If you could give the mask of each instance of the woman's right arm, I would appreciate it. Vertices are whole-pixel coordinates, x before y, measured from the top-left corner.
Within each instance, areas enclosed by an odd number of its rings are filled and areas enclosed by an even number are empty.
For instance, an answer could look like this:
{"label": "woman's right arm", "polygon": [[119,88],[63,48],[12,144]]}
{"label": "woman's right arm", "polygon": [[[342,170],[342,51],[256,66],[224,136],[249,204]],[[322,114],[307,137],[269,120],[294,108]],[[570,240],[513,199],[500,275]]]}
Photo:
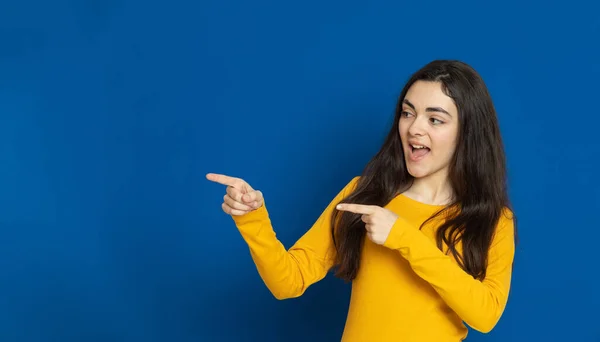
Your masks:
{"label": "woman's right arm", "polygon": [[257,208],[241,215],[231,215],[237,227],[248,246],[252,258],[263,281],[272,294],[278,299],[296,298],[302,295],[309,286],[323,279],[334,264],[335,256],[335,250],[331,235],[331,216],[336,204],[349,194],[358,178],[355,177],[337,194],[306,233],[290,248],[286,250],[282,243],[278,240],[264,202]]}

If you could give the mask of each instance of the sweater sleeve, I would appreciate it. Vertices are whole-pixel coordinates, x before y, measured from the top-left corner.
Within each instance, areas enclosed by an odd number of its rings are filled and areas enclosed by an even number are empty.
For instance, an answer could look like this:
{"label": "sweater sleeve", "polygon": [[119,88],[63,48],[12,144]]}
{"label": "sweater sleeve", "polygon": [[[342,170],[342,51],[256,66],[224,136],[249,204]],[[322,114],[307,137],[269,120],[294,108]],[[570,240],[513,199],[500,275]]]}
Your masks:
{"label": "sweater sleeve", "polygon": [[333,265],[335,258],[335,251],[331,234],[331,216],[336,204],[349,194],[357,180],[356,176],[337,194],[306,233],[292,246],[287,250],[277,238],[265,204],[256,210],[241,216],[232,216],[237,227],[248,246],[252,258],[263,281],[274,297],[281,300],[301,296],[309,286],[323,279]]}
{"label": "sweater sleeve", "polygon": [[514,236],[514,221],[502,214],[488,254],[488,265],[485,278],[482,282],[468,274],[448,255],[439,250],[433,241],[423,234],[420,230],[401,218],[397,221],[384,244],[386,247],[397,250],[410,264],[413,270],[422,278],[432,285],[437,292],[443,299],[458,315],[464,322],[477,331],[484,333],[490,332],[498,322],[506,306],[510,288],[513,260],[515,251]]}

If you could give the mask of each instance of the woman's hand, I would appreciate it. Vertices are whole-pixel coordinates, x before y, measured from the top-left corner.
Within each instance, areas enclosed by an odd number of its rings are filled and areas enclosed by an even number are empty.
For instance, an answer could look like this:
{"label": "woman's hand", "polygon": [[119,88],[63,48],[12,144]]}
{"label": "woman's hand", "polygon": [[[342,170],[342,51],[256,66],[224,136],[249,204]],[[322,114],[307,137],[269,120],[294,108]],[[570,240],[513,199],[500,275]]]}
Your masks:
{"label": "woman's hand", "polygon": [[383,245],[389,235],[392,228],[396,222],[399,216],[388,209],[372,205],[350,204],[339,204],[336,208],[339,210],[352,212],[358,214],[362,214],[362,221],[365,222],[365,227],[367,232],[367,236],[376,244]]}
{"label": "woman's hand", "polygon": [[246,214],[254,210],[259,208],[263,205],[264,201],[263,195],[261,191],[253,189],[247,182],[242,179],[234,177],[219,174],[210,173],[205,176],[206,178],[211,181],[222,184],[227,186],[222,205],[223,212],[233,216],[238,216]]}

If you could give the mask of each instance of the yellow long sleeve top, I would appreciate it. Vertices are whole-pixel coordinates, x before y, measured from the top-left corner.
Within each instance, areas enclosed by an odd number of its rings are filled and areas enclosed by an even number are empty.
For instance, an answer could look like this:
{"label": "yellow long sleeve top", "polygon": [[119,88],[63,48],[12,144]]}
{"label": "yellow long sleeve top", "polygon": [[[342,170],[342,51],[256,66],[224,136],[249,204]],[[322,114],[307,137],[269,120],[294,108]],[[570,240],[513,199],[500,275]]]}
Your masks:
{"label": "yellow long sleeve top", "polygon": [[[514,232],[513,221],[507,214],[501,217],[489,252],[487,274],[483,281],[477,280],[461,269],[453,258],[438,249],[435,243],[435,227],[440,223],[435,221],[420,230],[420,224],[441,207],[422,203],[400,194],[385,207],[400,216],[383,245],[377,245],[366,238],[362,254],[360,270],[352,285],[350,302],[342,342],[387,341],[459,341],[465,339],[468,331],[465,324],[480,332],[488,332],[496,325],[504,310],[508,299],[514,253]],[[334,198],[309,230],[290,248],[286,249],[277,238],[265,205],[247,214],[233,217],[235,223],[247,244],[258,271],[265,284],[277,299],[293,298],[302,295],[309,286],[325,277],[334,264],[335,253],[330,230],[330,218],[336,204],[352,191],[359,177],[355,177]]]}

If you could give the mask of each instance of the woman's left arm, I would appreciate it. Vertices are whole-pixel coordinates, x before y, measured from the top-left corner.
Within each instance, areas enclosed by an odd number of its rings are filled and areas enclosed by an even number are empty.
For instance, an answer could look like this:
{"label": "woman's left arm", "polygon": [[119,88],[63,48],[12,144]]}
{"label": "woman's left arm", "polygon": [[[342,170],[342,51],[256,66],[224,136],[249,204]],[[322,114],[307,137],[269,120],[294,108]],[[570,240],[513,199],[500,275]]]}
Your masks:
{"label": "woman's left arm", "polygon": [[361,214],[369,239],[376,243],[397,251],[409,262],[413,270],[433,287],[449,307],[453,309],[464,322],[477,331],[487,333],[496,325],[504,311],[508,298],[511,283],[512,267],[515,251],[513,218],[508,218],[508,210],[501,215],[488,255],[488,263],[485,280],[480,281],[463,270],[451,257],[440,250],[431,239],[420,230],[390,210],[377,206],[357,204],[340,204],[337,209]]}
{"label": "woman's left arm", "polygon": [[418,229],[410,225],[400,217],[395,223],[383,245],[391,249],[397,250],[410,264],[413,270],[422,278],[432,285],[437,292],[443,299],[461,318],[464,322],[477,331],[486,333],[492,330],[499,320],[507,303],[510,288],[515,247],[514,238],[514,222],[503,214],[500,219],[488,256],[488,263],[485,280],[481,281],[467,273],[448,255],[444,253],[425,235]]}

